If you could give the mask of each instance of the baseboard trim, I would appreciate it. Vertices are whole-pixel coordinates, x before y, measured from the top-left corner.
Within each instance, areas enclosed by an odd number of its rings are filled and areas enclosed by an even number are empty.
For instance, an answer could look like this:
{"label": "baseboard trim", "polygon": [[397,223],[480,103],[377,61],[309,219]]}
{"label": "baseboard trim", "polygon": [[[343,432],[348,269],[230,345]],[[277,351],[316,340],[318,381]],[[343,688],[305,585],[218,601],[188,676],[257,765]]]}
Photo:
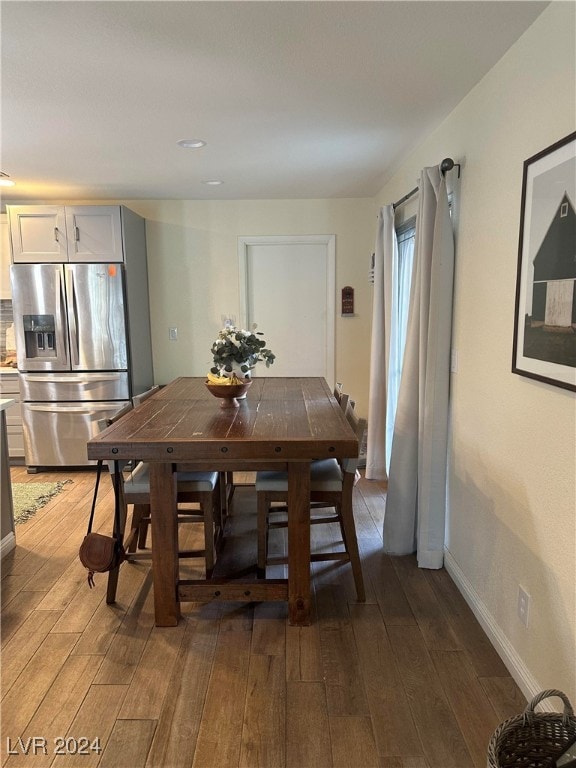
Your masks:
{"label": "baseboard trim", "polygon": [[[543,690],[522,660],[485,605],[481,600],[449,551],[445,550],[444,563],[446,570],[453,580],[485,632],[506,667],[528,701]],[[541,710],[555,711],[554,707],[548,702],[544,701],[539,705]]]}
{"label": "baseboard trim", "polygon": [[16,547],[16,540],[14,532],[11,532],[1,539],[0,546],[0,559],[6,554]]}

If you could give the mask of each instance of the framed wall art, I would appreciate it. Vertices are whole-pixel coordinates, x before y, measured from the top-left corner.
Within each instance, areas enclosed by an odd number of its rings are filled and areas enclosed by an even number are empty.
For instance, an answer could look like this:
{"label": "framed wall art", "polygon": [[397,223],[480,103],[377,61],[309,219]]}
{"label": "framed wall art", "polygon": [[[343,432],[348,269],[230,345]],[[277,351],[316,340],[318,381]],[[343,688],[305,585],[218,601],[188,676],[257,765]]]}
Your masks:
{"label": "framed wall art", "polygon": [[512,372],[576,392],[576,133],[572,133],[524,162],[523,175],[514,327]]}

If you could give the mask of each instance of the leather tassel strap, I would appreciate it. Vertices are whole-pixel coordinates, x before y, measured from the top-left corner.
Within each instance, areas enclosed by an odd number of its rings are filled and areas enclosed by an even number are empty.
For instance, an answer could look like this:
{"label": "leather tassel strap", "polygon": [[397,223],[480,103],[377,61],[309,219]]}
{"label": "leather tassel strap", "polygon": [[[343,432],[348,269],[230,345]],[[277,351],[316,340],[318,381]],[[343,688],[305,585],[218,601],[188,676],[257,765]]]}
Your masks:
{"label": "leather tassel strap", "polygon": [[102,469],[103,464],[103,460],[98,460],[97,465],[97,474],[90,516],[87,531],[88,535],[91,532],[94,516],[98,492]]}

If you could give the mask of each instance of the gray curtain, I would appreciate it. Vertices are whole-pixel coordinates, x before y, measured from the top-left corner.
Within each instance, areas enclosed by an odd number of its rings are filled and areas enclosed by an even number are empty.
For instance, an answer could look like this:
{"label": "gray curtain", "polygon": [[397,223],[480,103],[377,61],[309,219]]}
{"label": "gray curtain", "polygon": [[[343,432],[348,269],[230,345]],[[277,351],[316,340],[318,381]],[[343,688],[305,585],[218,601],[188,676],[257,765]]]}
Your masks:
{"label": "gray curtain", "polygon": [[387,443],[386,439],[387,427],[387,385],[392,327],[392,301],[393,267],[396,261],[397,249],[393,205],[387,205],[379,210],[374,261],[374,284],[371,341],[371,357],[369,395],[369,413],[368,417],[366,479],[385,480],[387,476]]}
{"label": "gray curtain", "polygon": [[416,552],[419,567],[440,568],[443,564],[445,527],[447,440],[454,259],[454,241],[445,180],[438,166],[422,170],[419,181],[419,204],[416,225],[414,261],[406,344],[391,451],[388,488],[384,527],[384,551],[390,554],[406,554]]}

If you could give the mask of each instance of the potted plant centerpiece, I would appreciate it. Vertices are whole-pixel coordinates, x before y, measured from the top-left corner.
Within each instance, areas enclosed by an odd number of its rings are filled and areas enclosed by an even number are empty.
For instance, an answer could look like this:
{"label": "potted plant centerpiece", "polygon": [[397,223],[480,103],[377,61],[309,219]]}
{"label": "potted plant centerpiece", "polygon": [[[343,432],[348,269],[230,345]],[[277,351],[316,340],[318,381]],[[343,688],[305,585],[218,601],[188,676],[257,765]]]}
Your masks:
{"label": "potted plant centerpiece", "polygon": [[[216,396],[232,399],[231,405],[238,405],[237,400],[246,397],[246,393],[251,381],[251,372],[258,362],[265,362],[267,368],[275,361],[275,356],[271,350],[266,347],[266,343],[261,332],[249,331],[231,325],[225,327],[219,331],[218,337],[214,342],[211,349],[214,364],[208,372],[206,386]],[[237,393],[232,395],[232,387]]]}

